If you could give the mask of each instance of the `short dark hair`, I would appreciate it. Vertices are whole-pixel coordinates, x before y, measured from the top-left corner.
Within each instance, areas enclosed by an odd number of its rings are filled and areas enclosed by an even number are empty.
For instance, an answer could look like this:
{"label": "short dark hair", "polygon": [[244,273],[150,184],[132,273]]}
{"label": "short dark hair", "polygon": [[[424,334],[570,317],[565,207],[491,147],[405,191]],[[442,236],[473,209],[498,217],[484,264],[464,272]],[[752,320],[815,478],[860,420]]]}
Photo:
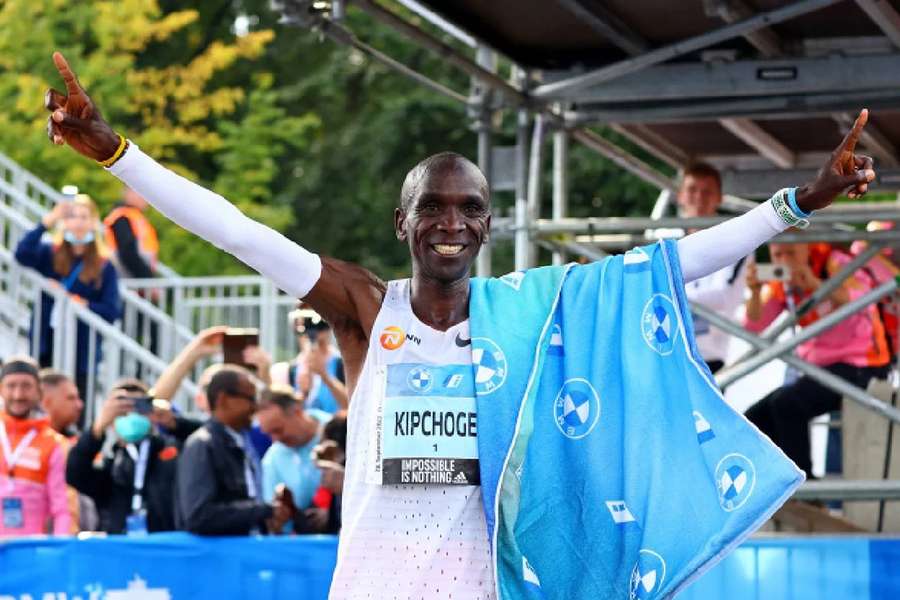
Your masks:
{"label": "short dark hair", "polygon": [[38,384],[40,383],[39,374],[39,365],[34,359],[26,355],[19,355],[8,358],[0,369],[0,382],[8,375],[22,373],[32,375]]}
{"label": "short dark hair", "polygon": [[277,406],[283,410],[288,411],[300,405],[296,392],[290,386],[284,385],[276,384],[266,388],[262,393],[259,402],[259,408],[264,408],[272,405]]}
{"label": "short dark hair", "polygon": [[710,164],[705,162],[695,162],[688,165],[683,172],[683,178],[690,176],[698,178],[712,178],[716,183],[721,193],[722,189],[722,181],[720,171]]}
{"label": "short dark hair", "polygon": [[50,368],[46,368],[39,371],[39,381],[42,386],[54,387],[71,380],[72,379],[60,371]]}
{"label": "short dark hair", "polygon": [[224,364],[212,377],[208,383],[206,392],[208,405],[210,410],[214,410],[218,397],[221,393],[232,394],[238,394],[237,388],[242,377],[252,381],[253,377],[250,371],[240,366],[232,364]]}
{"label": "short dark hair", "polygon": [[323,427],[322,440],[333,440],[341,450],[346,451],[347,425],[347,416],[346,412],[340,412],[335,414],[331,420]]}
{"label": "short dark hair", "polygon": [[149,390],[149,386],[139,379],[131,377],[126,377],[118,380],[114,383],[111,389],[114,390],[121,390],[126,392],[148,394]]}
{"label": "short dark hair", "polygon": [[490,202],[490,191],[486,178],[478,166],[464,156],[455,152],[447,151],[432,155],[422,160],[409,171],[404,180],[401,191],[399,206],[404,211],[408,210],[413,200],[418,194],[422,184],[428,175],[434,172],[457,170],[469,170],[477,174],[480,179],[480,188],[486,202]]}

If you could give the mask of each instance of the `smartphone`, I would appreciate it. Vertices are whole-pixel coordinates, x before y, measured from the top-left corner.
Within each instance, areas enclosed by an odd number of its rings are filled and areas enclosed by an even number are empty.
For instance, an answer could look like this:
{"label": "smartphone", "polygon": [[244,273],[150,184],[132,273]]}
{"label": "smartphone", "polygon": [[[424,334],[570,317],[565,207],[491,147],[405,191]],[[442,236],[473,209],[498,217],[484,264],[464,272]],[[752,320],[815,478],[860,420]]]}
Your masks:
{"label": "smartphone", "polygon": [[223,339],[223,354],[225,363],[240,365],[255,372],[256,366],[244,362],[243,355],[244,349],[250,346],[259,346],[259,330],[256,328],[230,328],[226,330]]}
{"label": "smartphone", "polygon": [[134,411],[140,414],[147,415],[151,414],[153,409],[153,398],[150,396],[144,396],[142,397],[138,397],[132,398],[134,405]]}
{"label": "smartphone", "polygon": [[757,278],[761,281],[789,281],[791,276],[790,267],[786,265],[762,263],[757,265]]}

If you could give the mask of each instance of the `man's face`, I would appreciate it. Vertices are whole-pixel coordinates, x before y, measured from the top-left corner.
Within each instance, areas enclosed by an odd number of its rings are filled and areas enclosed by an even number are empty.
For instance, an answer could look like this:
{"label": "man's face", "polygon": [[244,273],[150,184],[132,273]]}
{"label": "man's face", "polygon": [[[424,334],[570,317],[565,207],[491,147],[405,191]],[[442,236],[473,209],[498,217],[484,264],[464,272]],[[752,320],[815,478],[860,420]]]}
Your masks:
{"label": "man's face", "polygon": [[221,393],[217,401],[217,407],[221,406],[220,414],[225,424],[239,431],[249,428],[252,424],[253,415],[256,411],[256,388],[249,378],[241,376],[234,390],[229,393]]}
{"label": "man's face", "polygon": [[409,243],[413,264],[413,273],[445,283],[466,278],[482,244],[487,240],[490,227],[490,208],[481,188],[481,178],[473,168],[464,165],[459,168],[449,166],[437,167],[426,175],[406,211],[398,208],[395,213],[395,227],[398,239]]}
{"label": "man's face", "polygon": [[297,409],[288,411],[275,404],[270,404],[257,413],[257,418],[261,429],[275,441],[280,442],[290,447],[295,447],[300,445],[297,439],[299,433],[298,431],[299,415]]}
{"label": "man's face", "polygon": [[13,373],[5,376],[0,383],[0,394],[4,401],[5,411],[11,416],[17,418],[27,418],[40,402],[40,392],[38,380],[33,375],[26,373]]}
{"label": "man's face", "polygon": [[713,177],[686,175],[678,192],[678,200],[681,216],[686,218],[711,216],[715,215],[716,211],[722,200],[721,193],[718,182]]}
{"label": "man's face", "polygon": [[70,380],[63,380],[58,385],[42,386],[42,404],[52,423],[57,424],[65,429],[78,421],[84,408],[84,404],[74,383]]}
{"label": "man's face", "polygon": [[796,243],[770,243],[769,247],[771,259],[773,263],[790,266],[793,271],[807,265],[809,253],[808,244]]}

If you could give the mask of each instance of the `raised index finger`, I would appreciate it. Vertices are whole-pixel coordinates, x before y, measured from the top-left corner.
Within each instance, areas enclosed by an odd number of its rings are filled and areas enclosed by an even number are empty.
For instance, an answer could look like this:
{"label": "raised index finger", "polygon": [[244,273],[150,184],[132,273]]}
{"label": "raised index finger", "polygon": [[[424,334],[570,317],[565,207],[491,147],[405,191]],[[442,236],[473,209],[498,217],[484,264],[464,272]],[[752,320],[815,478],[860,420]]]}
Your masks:
{"label": "raised index finger", "polygon": [[56,67],[60,74],[63,78],[69,95],[75,94],[82,91],[80,84],[79,84],[75,75],[69,66],[65,58],[60,52],[57,51],[53,53],[53,59]]}
{"label": "raised index finger", "polygon": [[868,119],[868,110],[864,108],[860,111],[859,115],[856,119],[852,128],[843,139],[838,149],[838,154],[842,154],[846,152],[853,154],[861,133]]}

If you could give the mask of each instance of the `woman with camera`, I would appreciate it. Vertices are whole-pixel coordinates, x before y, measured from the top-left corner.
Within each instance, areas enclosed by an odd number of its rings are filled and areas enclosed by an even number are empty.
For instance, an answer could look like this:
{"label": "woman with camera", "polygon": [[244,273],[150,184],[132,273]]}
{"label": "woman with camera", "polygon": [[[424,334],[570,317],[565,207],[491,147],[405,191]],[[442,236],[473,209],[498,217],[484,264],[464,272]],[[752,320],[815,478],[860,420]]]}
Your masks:
{"label": "woman with camera", "polygon": [[[773,265],[769,268],[753,265],[748,266],[747,285],[751,294],[745,306],[745,328],[760,333],[785,310],[794,312],[830,277],[853,259],[850,254],[825,244],[799,244],[771,243],[769,249]],[[872,305],[842,321],[832,328],[798,346],[797,355],[802,359],[819,366],[861,388],[866,388],[871,378],[886,376],[889,355],[884,328],[876,306]],[[744,415],[772,439],[811,478],[809,422],[813,417],[841,409],[841,395],[810,377],[803,376],[773,391],[748,409]],[[846,303],[861,296],[875,287],[876,283],[864,270],[860,270],[842,284],[826,299],[799,318],[800,327],[807,326]]]}
{"label": "woman with camera", "polygon": [[[78,194],[72,201],[60,202],[44,216],[39,224],[22,238],[16,249],[15,258],[21,265],[32,268],[62,287],[71,300],[88,308],[112,324],[120,315],[120,305],[117,274],[103,244],[97,207],[88,195]],[[63,327],[62,313],[48,294],[41,294],[40,323],[32,321],[30,339],[34,343],[34,328],[38,326],[37,349],[32,348],[32,355],[36,354],[42,367],[51,366],[53,354],[53,330]],[[75,378],[81,397],[87,401],[87,373],[94,368],[101,358],[100,339],[97,342],[94,365],[89,365],[89,340],[87,324],[78,322]],[[53,232],[52,243],[41,241],[45,232]]]}

